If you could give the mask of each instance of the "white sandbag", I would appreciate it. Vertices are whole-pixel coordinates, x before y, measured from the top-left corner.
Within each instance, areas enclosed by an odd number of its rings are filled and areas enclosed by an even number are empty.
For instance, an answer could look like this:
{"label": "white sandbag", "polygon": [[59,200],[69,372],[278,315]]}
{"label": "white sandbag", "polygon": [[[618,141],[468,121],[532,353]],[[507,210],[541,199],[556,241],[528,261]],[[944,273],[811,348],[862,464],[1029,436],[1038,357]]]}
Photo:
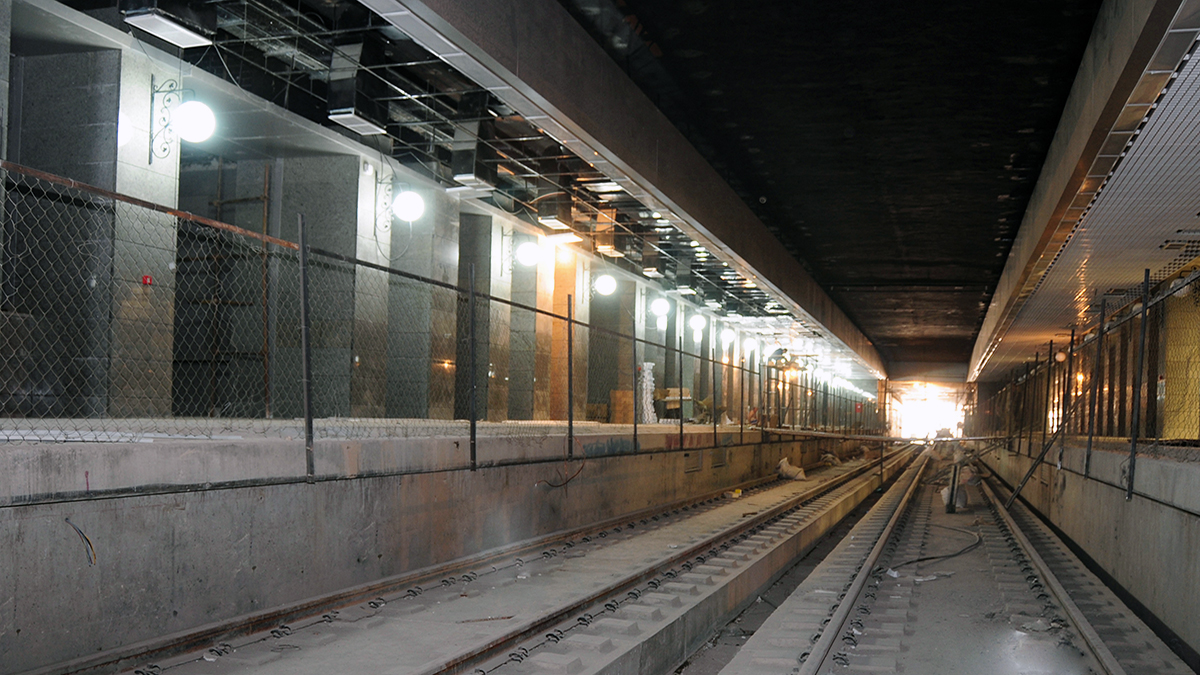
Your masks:
{"label": "white sandbag", "polygon": [[777,472],[780,478],[794,480],[805,480],[806,478],[803,468],[791,465],[787,457],[781,459],[777,467]]}

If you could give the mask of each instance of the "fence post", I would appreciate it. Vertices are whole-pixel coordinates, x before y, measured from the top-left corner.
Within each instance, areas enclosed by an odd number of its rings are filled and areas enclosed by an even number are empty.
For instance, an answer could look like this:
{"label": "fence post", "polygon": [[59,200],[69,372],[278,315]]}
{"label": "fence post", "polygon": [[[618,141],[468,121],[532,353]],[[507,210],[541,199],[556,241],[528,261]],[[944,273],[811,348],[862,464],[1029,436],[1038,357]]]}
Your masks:
{"label": "fence post", "polygon": [[573,424],[574,420],[574,410],[573,403],[574,399],[573,382],[573,334],[574,330],[573,309],[573,296],[568,293],[567,298],[567,370],[568,385],[567,390],[567,402],[568,406],[567,415],[567,459],[573,458],[574,440]]}
{"label": "fence post", "polygon": [[740,378],[742,385],[739,389],[740,396],[739,415],[739,444],[744,444],[745,412],[746,412],[745,401],[746,388],[748,385],[748,374],[746,368],[746,361],[743,356],[739,361],[740,371]]}
{"label": "fence post", "polygon": [[[678,357],[678,367],[677,382],[678,394],[679,432],[679,447],[682,451],[684,447],[684,416],[683,385],[684,381],[683,370],[683,353],[685,342],[684,343],[683,331],[678,331],[679,335],[678,342],[679,346]],[[682,303],[677,304],[678,311],[682,312]]]}
{"label": "fence post", "polygon": [[1040,354],[1035,351],[1035,360],[1031,370],[1027,368],[1027,374],[1025,384],[1027,403],[1026,407],[1028,412],[1027,417],[1028,428],[1027,455],[1032,458],[1032,441],[1034,434],[1037,402],[1036,398],[1038,393],[1037,388],[1037,369],[1040,362]]}
{"label": "fence post", "polygon": [[1137,361],[1133,393],[1133,402],[1128,481],[1126,489],[1126,501],[1130,501],[1133,495],[1136,460],[1136,451],[1140,428],[1141,408],[1142,399],[1141,392],[1144,381],[1145,355],[1150,279],[1150,270],[1145,268],[1142,290],[1142,303],[1140,313],[1140,332]]}
{"label": "fence post", "polygon": [[[633,400],[632,404],[633,412],[633,450],[635,453],[639,451],[638,440],[638,425],[640,394],[640,378],[641,370],[637,355],[638,338],[633,337],[631,347],[632,356],[633,378]],[[636,327],[634,331],[636,335]]]}
{"label": "fence post", "polygon": [[1090,464],[1092,452],[1097,411],[1097,401],[1104,339],[1106,307],[1106,299],[1101,299],[1097,336],[1095,342],[1095,351],[1093,359],[1093,376],[1091,385],[1089,405],[1088,439],[1085,452],[1084,473],[1086,479],[1090,474]]}
{"label": "fence post", "polygon": [[[716,340],[710,339],[712,343],[710,351],[712,355],[710,385],[711,413],[713,425],[713,448],[717,447],[718,420],[717,377]],[[720,338],[715,333],[715,325],[712,330],[714,337]],[[722,394],[725,390],[722,386]]]}
{"label": "fence post", "polygon": [[469,365],[470,371],[469,434],[470,471],[477,471],[477,355],[475,277],[475,263],[469,263],[469,290],[468,302],[469,324],[469,338],[470,342],[469,355],[470,361]]}
{"label": "fence post", "polygon": [[1074,385],[1074,367],[1073,369],[1076,330],[1071,328],[1070,341],[1067,353],[1066,370],[1062,390],[1062,409],[1060,425],[1060,450],[1056,467],[1061,471],[1065,448],[1065,441],[1069,427],[1071,415],[1072,392]]}
{"label": "fence post", "polygon": [[1046,385],[1042,419],[1043,431],[1042,429],[1041,447],[1045,447],[1049,423],[1049,414],[1051,407],[1051,399],[1053,376],[1053,364],[1055,363],[1054,350],[1054,343],[1052,339],[1049,343],[1049,348],[1046,369]]}
{"label": "fence post", "polygon": [[315,482],[315,474],[311,362],[310,313],[308,267],[308,249],[304,214],[297,215],[300,280],[300,317],[302,364],[302,377],[306,470],[306,478],[309,483]]}

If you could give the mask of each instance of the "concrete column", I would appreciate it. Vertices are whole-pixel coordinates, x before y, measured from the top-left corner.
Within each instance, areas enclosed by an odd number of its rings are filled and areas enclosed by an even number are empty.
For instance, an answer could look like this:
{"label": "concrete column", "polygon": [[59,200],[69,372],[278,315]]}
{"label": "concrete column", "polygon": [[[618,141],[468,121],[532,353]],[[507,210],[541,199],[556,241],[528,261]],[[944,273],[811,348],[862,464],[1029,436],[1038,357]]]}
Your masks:
{"label": "concrete column", "polygon": [[[354,299],[353,352],[351,359],[350,403],[351,415],[355,417],[386,417],[388,352],[387,345],[390,273],[361,266],[355,270]],[[390,263],[391,239],[395,227],[407,227],[407,223],[396,221],[390,208],[391,180],[378,180],[378,171],[372,163],[359,160],[358,183],[356,258],[385,267]]]}
{"label": "concrete column", "polygon": [[[55,414],[75,416],[169,416],[171,408],[174,273],[176,230],[174,218],[118,202],[111,211],[80,202],[50,200],[29,191],[13,197],[15,218],[6,228],[6,250],[23,249],[26,254],[7,263],[13,279],[6,288],[14,311],[28,316],[31,372],[26,374],[27,384]],[[167,158],[150,163],[150,76],[164,77],[162,69],[139,54],[109,51],[31,56],[14,60],[9,157],[19,163],[167,206],[176,205],[179,146],[171,147]]]}
{"label": "concrete column", "polygon": [[[588,322],[590,305],[587,290],[590,286],[590,266],[587,260],[570,249],[563,247],[557,249],[555,256],[553,304],[555,314],[566,317],[568,313],[568,295],[572,300],[575,321]],[[553,333],[551,363],[551,397],[549,409],[551,419],[567,419],[568,357],[567,322],[563,319],[554,319],[553,324]],[[573,334],[573,375],[574,419],[585,420],[588,375],[587,370],[589,337],[586,330],[575,327]]]}
{"label": "concrete column", "polygon": [[[535,366],[537,359],[537,314],[532,311],[513,308],[510,321],[510,344],[508,418],[514,420],[534,420],[534,394],[536,377]],[[516,262],[512,268],[512,301],[531,307],[538,307],[538,264],[527,266]],[[513,237],[513,251],[525,243],[537,244],[538,236],[516,233]]]}
{"label": "concrete column", "polygon": [[[1160,407],[1162,418],[1162,437],[1169,439],[1200,439],[1200,347],[1195,328],[1200,322],[1200,305],[1196,301],[1195,290],[1184,288],[1189,292],[1182,297],[1172,297],[1164,303],[1161,341],[1164,364]],[[1153,393],[1159,388],[1156,384],[1150,391]]]}
{"label": "concrete column", "polygon": [[[474,354],[475,358],[474,383],[472,379],[471,360],[472,344],[470,298],[465,294],[459,299],[457,315],[457,332],[461,336],[456,345],[455,419],[469,419],[473,383],[475,388],[476,419],[487,419],[489,393],[492,383],[489,377],[491,354],[491,307],[487,299],[476,296],[474,306]],[[460,217],[458,286],[465,289],[473,288],[479,294],[490,295],[492,290],[492,265],[493,225],[491,216],[463,213]],[[473,283],[471,272],[474,268]]]}
{"label": "concrete column", "polygon": [[[633,343],[631,339],[598,333],[591,336],[589,343],[588,368],[588,404],[607,406],[607,415],[597,421],[631,424],[633,420]],[[635,320],[638,290],[634,282],[622,279],[618,281],[617,290],[610,296],[595,294],[591,297],[590,325],[629,337],[636,333]]]}
{"label": "concrete column", "polygon": [[[387,417],[450,419],[453,415],[454,377],[455,372],[458,293],[400,277],[393,276],[389,279],[388,308]],[[395,222],[391,240],[391,268],[451,283],[458,282],[458,254],[459,202],[438,191],[415,188],[426,202],[426,215],[412,223]]]}
{"label": "concrete column", "polygon": [[[278,161],[277,177],[280,203],[279,237],[292,241],[298,238],[297,215],[304,214],[309,246],[349,256],[356,255],[360,164],[356,157],[344,156],[284,158]],[[311,353],[314,417],[349,416],[355,305],[355,268],[314,256],[310,260]],[[273,300],[278,314],[275,330],[276,353],[273,358],[272,375],[273,398],[277,417],[296,417],[302,414],[300,330],[299,325],[299,276],[293,255],[280,261]]]}

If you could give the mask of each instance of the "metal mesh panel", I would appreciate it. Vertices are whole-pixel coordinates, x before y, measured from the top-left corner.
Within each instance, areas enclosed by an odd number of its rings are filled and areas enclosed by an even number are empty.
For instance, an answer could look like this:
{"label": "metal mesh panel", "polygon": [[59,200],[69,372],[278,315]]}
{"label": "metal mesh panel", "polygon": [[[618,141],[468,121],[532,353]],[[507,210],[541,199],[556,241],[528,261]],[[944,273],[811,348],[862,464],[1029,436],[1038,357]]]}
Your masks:
{"label": "metal mesh panel", "polygon": [[[499,458],[500,443],[530,457],[560,454],[569,429],[586,436],[635,440],[572,450],[587,453],[635,450],[638,430],[718,435],[767,423],[795,428],[879,432],[883,421],[865,414],[866,402],[840,394],[806,375],[783,374],[751,359],[734,363],[731,343],[718,344],[717,326],[648,328],[645,339],[634,340],[633,295],[574,303],[591,311],[589,320],[567,320],[567,297],[554,296],[554,312],[538,309],[535,287],[512,288],[512,300],[471,291],[470,268],[455,286],[321,249],[309,248],[305,272],[297,244],[5,163],[4,213],[0,239],[0,442],[135,441],[159,438],[245,438],[254,435],[303,440],[311,418],[314,439],[471,438],[472,457],[481,462]],[[308,288],[308,347],[305,351],[302,294]],[[306,354],[311,398],[306,407]]]}
{"label": "metal mesh panel", "polygon": [[1143,317],[1140,300],[1107,316],[1102,333],[1097,327],[1079,338],[1075,345],[1060,345],[1064,361],[1042,358],[1013,372],[983,406],[981,425],[991,432],[1009,435],[1027,451],[1063,426],[1067,436],[1128,441],[1133,438],[1157,447],[1200,442],[1200,296],[1195,275],[1162,285],[1152,292]]}

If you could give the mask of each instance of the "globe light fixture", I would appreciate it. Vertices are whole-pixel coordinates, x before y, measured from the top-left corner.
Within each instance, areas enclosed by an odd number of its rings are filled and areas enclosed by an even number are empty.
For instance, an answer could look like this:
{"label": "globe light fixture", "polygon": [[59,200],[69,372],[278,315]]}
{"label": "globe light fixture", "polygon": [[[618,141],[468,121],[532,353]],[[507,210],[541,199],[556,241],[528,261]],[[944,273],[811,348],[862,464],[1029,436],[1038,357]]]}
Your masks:
{"label": "globe light fixture", "polygon": [[199,143],[208,140],[216,130],[216,119],[212,110],[202,102],[195,100],[191,100],[183,103],[171,110],[170,127],[180,139],[192,143]]}
{"label": "globe light fixture", "polygon": [[655,315],[664,319],[670,310],[670,303],[664,298],[657,298],[650,304],[650,311]]}
{"label": "globe light fixture", "polygon": [[707,322],[704,316],[699,314],[694,314],[689,320],[688,325],[695,331],[701,331],[706,327]]}
{"label": "globe light fixture", "polygon": [[401,191],[393,200],[392,205],[393,214],[400,220],[410,222],[417,220],[423,215],[425,208],[424,201],[420,195],[410,190]]}
{"label": "globe light fixture", "polygon": [[736,338],[736,332],[729,328],[724,328],[721,333],[721,339],[723,346],[727,346],[733,342]]}
{"label": "globe light fixture", "polygon": [[748,354],[754,352],[757,348],[757,340],[754,338],[747,338],[743,344],[744,351]]}
{"label": "globe light fixture", "polygon": [[517,261],[523,266],[530,267],[537,265],[540,261],[542,253],[541,247],[535,242],[530,241],[520,244],[517,248],[515,253]]}
{"label": "globe light fixture", "polygon": [[595,280],[594,285],[596,292],[607,297],[616,291],[617,283],[614,277],[607,274],[605,274],[600,276]]}
{"label": "globe light fixture", "polygon": [[656,317],[656,328],[660,331],[666,331],[668,324],[668,318],[664,315]]}

